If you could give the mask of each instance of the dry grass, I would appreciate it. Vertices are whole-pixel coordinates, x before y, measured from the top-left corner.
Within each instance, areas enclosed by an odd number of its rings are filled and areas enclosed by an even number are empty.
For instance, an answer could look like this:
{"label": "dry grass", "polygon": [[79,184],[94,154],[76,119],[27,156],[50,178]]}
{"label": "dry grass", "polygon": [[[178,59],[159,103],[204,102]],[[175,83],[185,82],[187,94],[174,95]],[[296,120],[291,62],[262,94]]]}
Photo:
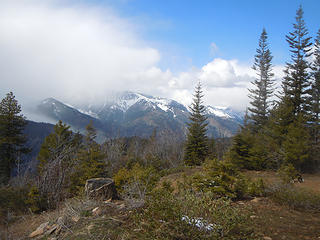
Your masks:
{"label": "dry grass", "polygon": [[305,188],[315,192],[319,192],[320,194],[320,175],[319,173],[317,174],[305,174],[303,175],[304,181],[302,184],[296,183],[298,184],[294,184],[298,187]]}
{"label": "dry grass", "polygon": [[285,206],[281,206],[273,202],[267,198],[262,199],[264,200],[258,202],[254,202],[250,201],[245,203],[247,207],[249,205],[255,214],[251,217],[253,218],[254,222],[253,226],[257,233],[261,233],[261,235],[270,237],[274,240],[277,239],[298,240],[310,239],[315,240],[320,239],[320,217],[318,213],[314,213],[302,211],[296,211],[289,208]]}
{"label": "dry grass", "polygon": [[45,222],[49,221],[49,222],[53,220],[54,219],[59,217],[59,210],[54,210],[56,211],[45,212],[41,214],[36,214],[20,216],[18,220],[9,227],[9,233],[10,239],[20,240],[21,239],[28,239],[28,235],[32,232],[39,227],[39,225]]}
{"label": "dry grass", "polygon": [[[320,193],[320,173],[316,173],[318,174],[303,174],[302,176],[305,182],[301,183],[297,182],[293,184],[297,187],[302,188],[309,190]],[[260,178],[264,180],[267,184],[274,184],[278,182],[280,182],[280,178],[277,172],[271,171],[244,171],[244,174],[249,177],[253,179],[257,179]]]}

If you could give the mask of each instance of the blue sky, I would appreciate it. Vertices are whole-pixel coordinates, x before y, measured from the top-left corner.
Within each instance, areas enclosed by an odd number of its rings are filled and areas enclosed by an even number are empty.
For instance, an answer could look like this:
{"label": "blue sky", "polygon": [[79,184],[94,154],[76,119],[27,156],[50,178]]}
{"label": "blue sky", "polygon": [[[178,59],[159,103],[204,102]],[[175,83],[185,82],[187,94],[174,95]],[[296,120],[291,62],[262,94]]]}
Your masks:
{"label": "blue sky", "polygon": [[[193,65],[200,67],[214,57],[220,57],[228,59],[236,58],[241,61],[250,63],[252,61],[258,39],[263,27],[265,27],[269,35],[270,47],[274,56],[274,64],[282,64],[288,59],[288,47],[285,39],[285,35],[292,30],[292,24],[294,21],[295,13],[300,4],[302,5],[305,13],[305,21],[311,35],[315,35],[316,31],[320,28],[320,1],[316,0],[296,1],[298,0],[273,0],[263,1],[241,0],[229,0],[225,1],[207,0],[196,1],[168,0],[155,1],[145,0],[129,0],[125,1],[113,0],[108,1],[96,1],[95,4],[112,6],[121,16],[132,19],[145,27],[140,31],[144,38],[165,52],[166,56],[170,58],[170,54],[164,50],[168,49],[176,55],[181,64],[189,65],[191,60]],[[175,64],[171,59],[163,59],[164,66],[169,67],[173,67],[169,64]],[[215,43],[219,50],[213,54],[210,47],[211,43]]]}
{"label": "blue sky", "polygon": [[242,111],[249,105],[248,90],[257,74],[251,68],[261,32],[264,26],[269,34],[270,48],[274,57],[273,63],[276,82],[281,83],[285,62],[290,60],[289,48],[284,36],[292,31],[297,9],[301,3],[305,12],[304,17],[310,36],[314,36],[320,27],[320,0],[280,0],[276,1],[222,0],[95,0],[1,0],[0,5],[0,77],[1,81],[0,96],[12,90],[25,106],[34,105],[43,98],[52,97],[70,103],[103,102],[115,92],[128,90],[176,100],[186,105],[190,104],[195,86],[200,79],[203,86],[205,104],[216,106],[230,106]]}

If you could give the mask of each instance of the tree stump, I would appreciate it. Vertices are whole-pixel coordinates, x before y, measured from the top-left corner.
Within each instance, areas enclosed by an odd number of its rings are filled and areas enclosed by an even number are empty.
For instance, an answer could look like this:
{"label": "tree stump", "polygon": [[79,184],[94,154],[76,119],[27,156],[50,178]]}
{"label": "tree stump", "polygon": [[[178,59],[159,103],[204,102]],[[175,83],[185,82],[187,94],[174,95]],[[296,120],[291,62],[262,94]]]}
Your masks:
{"label": "tree stump", "polygon": [[98,200],[115,199],[119,199],[115,186],[114,181],[110,178],[92,178],[94,179],[89,179],[86,181],[85,190],[86,196],[90,199]]}

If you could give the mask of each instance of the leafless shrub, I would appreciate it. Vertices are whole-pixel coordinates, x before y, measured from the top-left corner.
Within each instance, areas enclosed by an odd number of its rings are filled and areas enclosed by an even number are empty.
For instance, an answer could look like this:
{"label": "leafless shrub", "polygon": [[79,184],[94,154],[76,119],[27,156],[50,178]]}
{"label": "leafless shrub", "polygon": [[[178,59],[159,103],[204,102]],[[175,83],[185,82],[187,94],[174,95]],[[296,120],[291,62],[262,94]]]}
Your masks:
{"label": "leafless shrub", "polygon": [[66,198],[68,193],[65,190],[70,174],[73,170],[75,162],[74,160],[79,146],[73,144],[63,143],[61,147],[54,150],[51,159],[49,159],[41,171],[41,174],[38,180],[38,189],[42,196],[45,196],[49,208],[55,208],[59,203],[61,201]]}

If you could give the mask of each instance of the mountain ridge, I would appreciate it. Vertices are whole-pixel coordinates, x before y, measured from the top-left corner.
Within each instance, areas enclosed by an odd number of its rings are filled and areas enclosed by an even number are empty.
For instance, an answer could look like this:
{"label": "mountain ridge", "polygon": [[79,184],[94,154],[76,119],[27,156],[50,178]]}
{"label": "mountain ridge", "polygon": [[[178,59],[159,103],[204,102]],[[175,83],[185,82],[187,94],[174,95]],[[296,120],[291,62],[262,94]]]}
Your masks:
{"label": "mountain ridge", "polygon": [[[70,104],[62,102],[53,98],[48,98],[42,101],[37,108],[39,113],[56,121],[61,120],[70,125],[74,130],[83,131],[86,125],[91,121],[97,129],[101,138],[109,138],[125,136],[139,136],[143,137],[150,136],[155,129],[160,132],[165,131],[174,133],[183,139],[187,134],[186,125],[190,113],[187,107],[180,103],[174,100],[137,93],[127,91],[119,94],[114,99],[98,104],[92,103],[85,105]],[[219,107],[207,106],[206,111],[208,118],[208,136],[213,137],[223,136],[229,137],[236,133],[238,127],[243,121],[243,113],[235,111],[227,107]]]}

